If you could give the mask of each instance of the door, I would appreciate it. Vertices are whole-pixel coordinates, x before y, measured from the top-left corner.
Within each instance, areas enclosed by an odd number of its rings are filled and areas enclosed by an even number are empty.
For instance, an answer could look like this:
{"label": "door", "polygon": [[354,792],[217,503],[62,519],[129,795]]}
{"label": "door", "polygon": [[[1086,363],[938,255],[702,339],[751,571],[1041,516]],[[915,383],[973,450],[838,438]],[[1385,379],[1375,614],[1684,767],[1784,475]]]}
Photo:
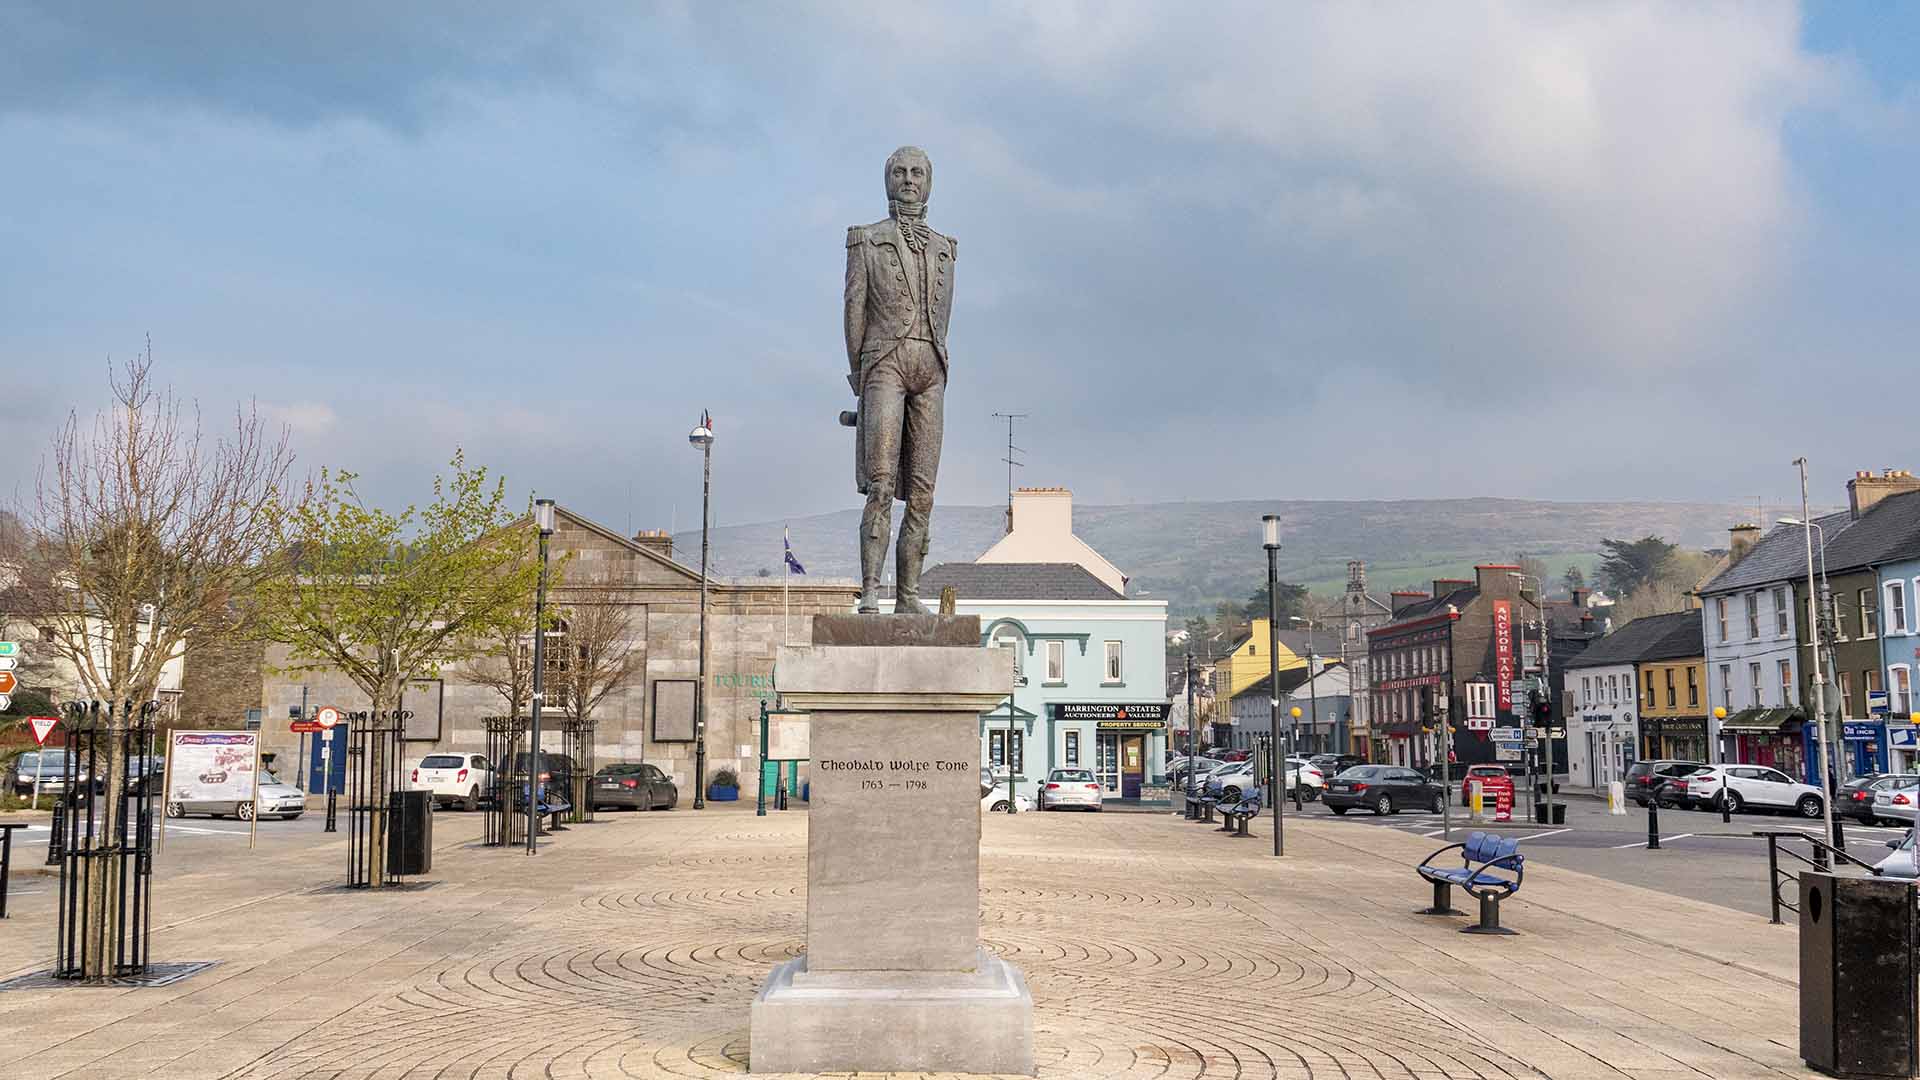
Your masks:
{"label": "door", "polygon": [[1793,781],[1785,774],[1773,769],[1759,769],[1753,784],[1756,793],[1752,801],[1765,803],[1767,805],[1779,807],[1791,806],[1798,797],[1798,791]]}
{"label": "door", "polygon": [[1145,741],[1143,736],[1126,736],[1121,743],[1121,774],[1120,793],[1123,798],[1136,799],[1140,797],[1144,775]]}
{"label": "door", "polygon": [[[327,732],[317,733],[309,741],[308,783],[307,790],[314,794],[337,793],[345,791],[347,735],[347,723],[343,721],[332,726]],[[330,744],[333,748],[331,762],[331,783],[327,783],[328,763],[327,749]]]}

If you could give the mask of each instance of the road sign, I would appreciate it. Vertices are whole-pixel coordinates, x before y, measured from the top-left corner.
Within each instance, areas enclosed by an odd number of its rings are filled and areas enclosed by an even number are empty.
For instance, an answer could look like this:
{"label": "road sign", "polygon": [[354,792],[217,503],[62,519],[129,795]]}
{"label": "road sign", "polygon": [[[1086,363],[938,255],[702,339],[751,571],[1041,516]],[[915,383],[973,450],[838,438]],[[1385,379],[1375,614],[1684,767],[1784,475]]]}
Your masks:
{"label": "road sign", "polygon": [[323,729],[332,727],[343,719],[341,712],[334,706],[322,706],[314,713],[314,721]]}
{"label": "road sign", "polygon": [[37,716],[27,718],[37,745],[44,745],[45,741],[58,722],[56,717]]}
{"label": "road sign", "polygon": [[1524,761],[1524,751],[1517,746],[1510,747],[1506,746],[1496,747],[1496,760],[1503,761]]}
{"label": "road sign", "polygon": [[0,671],[11,671],[16,670],[18,661],[16,657],[8,656],[0,657]]}
{"label": "road sign", "polygon": [[12,641],[0,641],[0,657],[12,657],[21,655],[20,650],[19,643]]}
{"label": "road sign", "polygon": [[5,712],[11,708],[12,701],[11,696],[0,692],[0,712]]}
{"label": "road sign", "polygon": [[0,670],[0,694],[11,694],[19,685],[18,680],[14,673],[9,670]]}
{"label": "road sign", "polygon": [[1523,733],[1520,728],[1510,727],[1498,727],[1490,729],[1491,738],[1496,742],[1517,744],[1523,741]]}
{"label": "road sign", "polygon": [[1566,738],[1566,729],[1562,727],[1549,728],[1550,737],[1556,739],[1562,739]]}
{"label": "road sign", "polygon": [[298,720],[290,723],[290,731],[294,733],[317,733],[326,729],[318,721]]}
{"label": "road sign", "polygon": [[1522,737],[1524,741],[1532,742],[1538,740],[1540,736],[1540,729],[1530,726],[1524,728]]}

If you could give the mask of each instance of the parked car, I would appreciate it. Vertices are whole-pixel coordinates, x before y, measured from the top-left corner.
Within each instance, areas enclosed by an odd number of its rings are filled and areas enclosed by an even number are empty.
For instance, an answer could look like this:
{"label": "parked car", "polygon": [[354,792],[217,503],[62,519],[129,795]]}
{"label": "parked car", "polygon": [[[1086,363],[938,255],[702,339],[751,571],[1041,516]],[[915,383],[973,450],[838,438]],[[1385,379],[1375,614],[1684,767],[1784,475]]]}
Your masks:
{"label": "parked car", "polygon": [[1252,760],[1224,764],[1206,776],[1204,789],[1205,793],[1223,802],[1230,803],[1239,801],[1243,794],[1259,785],[1256,776],[1256,766]]}
{"label": "parked car", "polygon": [[1879,819],[1912,824],[1916,819],[1916,807],[1920,805],[1920,786],[1910,785],[1893,785],[1874,791],[1874,816]]}
{"label": "parked car", "polygon": [[1038,804],[1041,811],[1070,807],[1101,811],[1103,803],[1103,792],[1092,771],[1084,769],[1063,768],[1052,770],[1039,793]]}
{"label": "parked car", "polygon": [[1490,781],[1507,779],[1510,775],[1505,765],[1483,763],[1463,766],[1455,765],[1451,767],[1451,774],[1458,779],[1460,804],[1464,806],[1470,801],[1471,785],[1473,781],[1478,781],[1485,785]]}
{"label": "parked car", "polygon": [[617,763],[600,768],[590,782],[587,798],[594,809],[671,810],[677,806],[678,794],[677,787],[669,777],[656,766],[646,763]]}
{"label": "parked car", "polygon": [[1326,773],[1308,759],[1300,757],[1288,757],[1287,762],[1287,771],[1286,782],[1289,789],[1297,789],[1302,798],[1307,801],[1313,801],[1319,798],[1324,789]]}
{"label": "parked car", "polygon": [[[1675,759],[1649,759],[1631,764],[1622,779],[1626,796],[1637,805],[1644,808],[1657,796],[1660,788],[1670,780],[1693,774],[1711,767],[1704,763]],[[1690,786],[1687,790],[1690,798],[1693,791]]]}
{"label": "parked car", "polygon": [[[540,755],[540,774],[538,778],[542,789],[548,796],[556,796],[567,801],[571,800],[573,778],[578,769],[577,763],[567,755],[543,751]],[[513,775],[520,778],[513,796],[514,801],[521,807],[525,806],[527,787],[524,779],[528,766],[528,755],[524,751],[515,756],[513,764]]]}
{"label": "parked car", "polygon": [[1397,813],[1404,809],[1440,811],[1445,798],[1444,789],[1416,770],[1408,767],[1384,765],[1359,765],[1340,773],[1330,781],[1323,796],[1329,809],[1336,815],[1343,815],[1350,809],[1365,807],[1378,815]]}
{"label": "parked car", "polygon": [[1196,786],[1199,779],[1226,763],[1218,759],[1202,756],[1197,756],[1192,758],[1177,758],[1169,764],[1167,773],[1170,785],[1177,787],[1184,786],[1186,776],[1190,766],[1195,772]]}
{"label": "parked car", "polygon": [[[984,810],[994,812],[1005,813],[1008,808],[1006,784],[996,783],[989,777],[983,777],[981,784],[981,805]],[[1026,795],[1015,795],[1014,802],[1015,812],[1028,812],[1033,810],[1033,803]]]}
{"label": "parked car", "polygon": [[1886,840],[1886,845],[1893,852],[1874,866],[1882,877],[1901,879],[1911,879],[1920,878],[1920,863],[1916,863],[1914,848],[1915,830],[1910,827],[1902,838]]}
{"label": "parked car", "polygon": [[1309,761],[1327,777],[1332,777],[1352,766],[1368,763],[1361,755],[1324,753],[1310,756]]}
{"label": "parked car", "polygon": [[1723,797],[1730,812],[1741,812],[1747,808],[1789,810],[1807,818],[1821,817],[1823,810],[1823,796],[1818,788],[1795,781],[1779,770],[1764,766],[1747,765],[1708,766],[1675,779],[1676,784],[1685,783],[1684,796],[1689,805],[1719,807]]}
{"label": "parked car", "polygon": [[410,771],[408,789],[430,791],[435,806],[457,804],[465,811],[478,811],[484,794],[492,789],[492,770],[484,756],[470,753],[435,753],[424,756]]}
{"label": "parked car", "polygon": [[1920,785],[1920,775],[1884,773],[1872,773],[1852,779],[1835,793],[1836,813],[1852,818],[1864,824],[1871,825],[1881,820],[1875,808],[1874,795],[1881,790],[1893,790]]}
{"label": "parked car", "polygon": [[233,816],[243,820],[277,818],[291,820],[300,817],[306,807],[306,793],[281,781],[272,771],[264,770],[260,773],[256,797],[251,800],[184,801],[169,799],[165,805],[165,814],[170,818],[181,818],[190,815],[203,814],[213,817]]}
{"label": "parked car", "polygon": [[1215,748],[1208,752],[1212,757],[1223,762],[1238,762],[1248,760],[1252,755],[1252,750],[1248,749],[1222,748]]}

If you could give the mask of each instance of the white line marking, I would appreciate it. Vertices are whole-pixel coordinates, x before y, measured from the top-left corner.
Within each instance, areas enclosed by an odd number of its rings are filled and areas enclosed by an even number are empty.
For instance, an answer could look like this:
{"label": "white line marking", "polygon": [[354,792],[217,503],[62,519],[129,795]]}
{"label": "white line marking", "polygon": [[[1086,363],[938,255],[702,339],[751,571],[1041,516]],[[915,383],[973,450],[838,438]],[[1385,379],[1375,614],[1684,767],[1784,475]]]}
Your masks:
{"label": "white line marking", "polygon": [[1563,828],[1545,832],[1518,836],[1517,840],[1524,840],[1537,839],[1549,836],[1561,834],[1572,831],[1572,828]]}
{"label": "white line marking", "polygon": [[[1633,848],[1644,848],[1648,846],[1648,841],[1639,841],[1641,842],[1612,846],[1614,850]],[[1672,840],[1691,837],[1695,835],[1690,833],[1659,837],[1662,844]]]}

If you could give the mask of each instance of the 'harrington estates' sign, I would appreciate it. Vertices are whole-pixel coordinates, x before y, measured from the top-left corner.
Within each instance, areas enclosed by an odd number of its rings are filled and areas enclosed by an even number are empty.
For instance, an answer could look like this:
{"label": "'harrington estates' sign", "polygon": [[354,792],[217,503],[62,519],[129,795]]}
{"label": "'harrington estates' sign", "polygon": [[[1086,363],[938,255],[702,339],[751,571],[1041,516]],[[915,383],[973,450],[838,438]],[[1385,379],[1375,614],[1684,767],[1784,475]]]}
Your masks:
{"label": "'harrington estates' sign", "polygon": [[1167,707],[1166,702],[1125,703],[1099,702],[1095,703],[1058,703],[1054,705],[1056,719],[1063,721],[1095,721],[1099,730],[1128,731],[1157,731],[1165,728]]}

